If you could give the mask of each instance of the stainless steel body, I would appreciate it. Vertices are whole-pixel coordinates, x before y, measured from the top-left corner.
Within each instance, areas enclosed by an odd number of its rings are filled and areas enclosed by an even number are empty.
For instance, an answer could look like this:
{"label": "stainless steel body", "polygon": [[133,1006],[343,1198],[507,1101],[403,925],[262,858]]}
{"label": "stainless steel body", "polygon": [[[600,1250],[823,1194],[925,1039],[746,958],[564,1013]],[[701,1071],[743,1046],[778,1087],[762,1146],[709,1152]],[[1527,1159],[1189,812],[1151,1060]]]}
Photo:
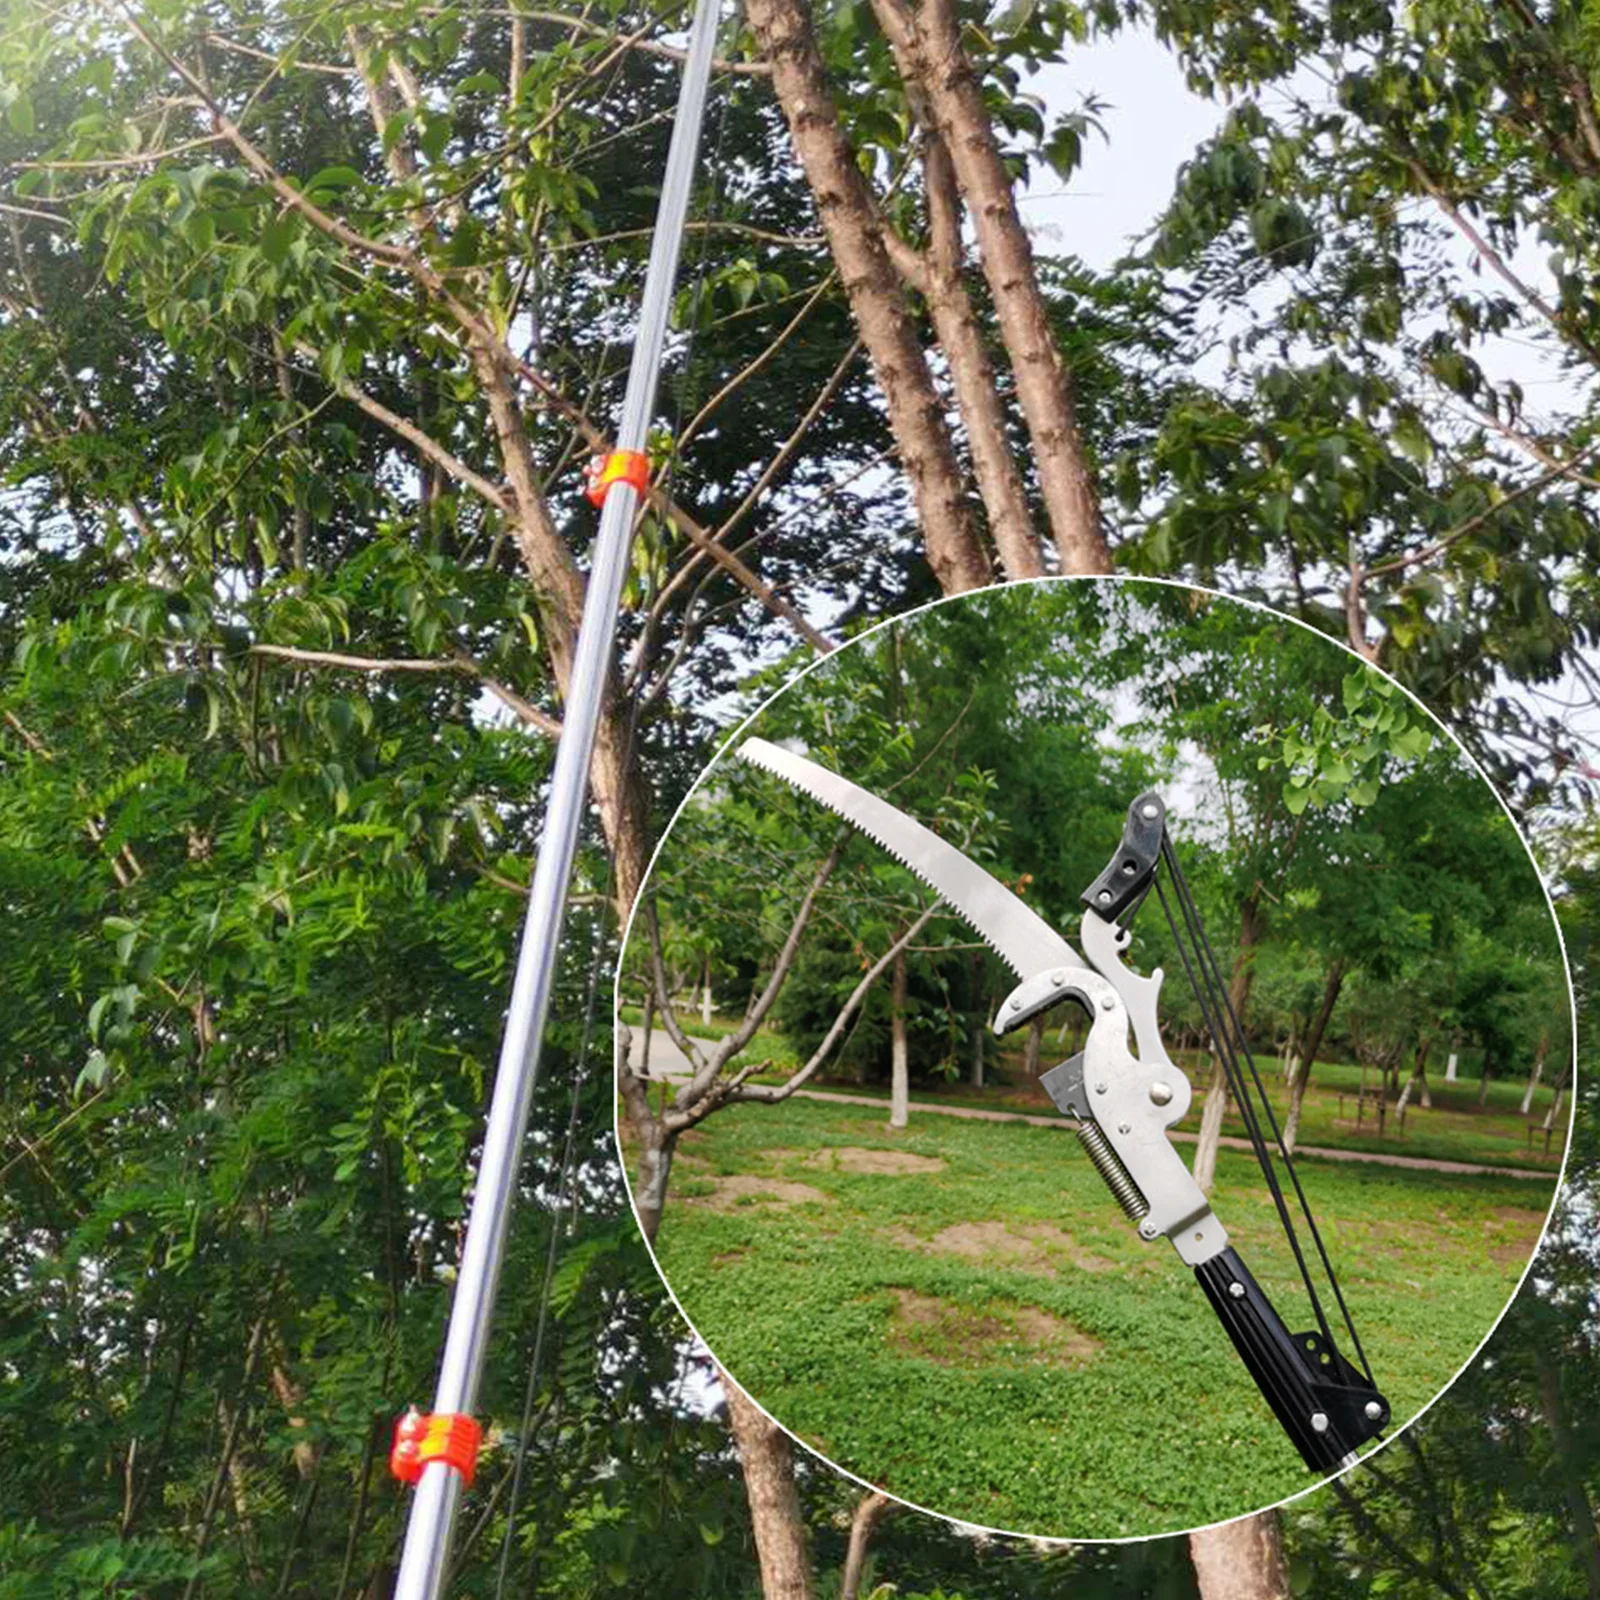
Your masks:
{"label": "stainless steel body", "polygon": [[[432,1411],[471,1414],[476,1400],[557,957],[567,891],[584,807],[600,703],[613,650],[617,611],[626,574],[638,494],[631,484],[613,485],[604,502],[529,901],[486,1131]],[[721,0],[697,0],[616,446],[620,450],[644,451],[692,182]],[[396,1600],[434,1600],[443,1593],[461,1481],[452,1466],[429,1462],[416,1488],[395,1590]]]}

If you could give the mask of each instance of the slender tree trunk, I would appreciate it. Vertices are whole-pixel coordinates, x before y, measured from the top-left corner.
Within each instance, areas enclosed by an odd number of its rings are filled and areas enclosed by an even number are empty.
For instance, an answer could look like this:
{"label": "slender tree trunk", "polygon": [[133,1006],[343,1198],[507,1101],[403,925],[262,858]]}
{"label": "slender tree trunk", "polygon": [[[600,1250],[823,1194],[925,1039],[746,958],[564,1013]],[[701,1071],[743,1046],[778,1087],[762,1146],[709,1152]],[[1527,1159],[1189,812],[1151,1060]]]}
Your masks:
{"label": "slender tree trunk", "polygon": [[704,1027],[709,1028],[712,1018],[711,958],[708,950],[704,958],[702,980],[701,1009],[701,1019]]}
{"label": "slender tree trunk", "polygon": [[759,1563],[764,1600],[813,1600],[811,1564],[794,1472],[794,1458],[790,1438],[761,1412],[723,1372],[721,1378],[727,1401],[730,1426],[741,1460]]}
{"label": "slender tree trunk", "polygon": [[981,1018],[973,1026],[971,1040],[970,1075],[969,1080],[972,1087],[982,1089],[985,1083],[985,1065],[986,1027]]}
{"label": "slender tree trunk", "polygon": [[858,1504],[852,1520],[846,1558],[839,1585],[838,1600],[857,1600],[872,1536],[879,1522],[896,1504],[888,1495],[878,1491],[869,1491]]}
{"label": "slender tree trunk", "polygon": [[925,256],[909,248],[891,228],[885,231],[886,248],[902,277],[924,297],[938,343],[947,358],[952,388],[962,418],[976,481],[1005,575],[1012,580],[1038,577],[1044,569],[1022,479],[1007,431],[994,369],[963,276],[965,255],[960,199],[948,150],[938,133],[926,131],[923,164],[929,237]]}
{"label": "slender tree trunk", "polygon": [[1519,1113],[1525,1117],[1530,1114],[1536,1089],[1541,1080],[1549,1043],[1549,1033],[1544,1031],[1541,1036]]}
{"label": "slender tree trunk", "polygon": [[929,563],[944,592],[954,593],[988,584],[992,569],[977,537],[943,406],[884,243],[884,225],[839,121],[804,0],[750,0],[745,15],[773,72],[773,84],[887,406],[889,424],[915,500]]}
{"label": "slender tree trunk", "polygon": [[1566,1088],[1565,1083],[1558,1083],[1549,1109],[1541,1126],[1543,1132],[1551,1132],[1554,1128],[1556,1119],[1559,1114]]}
{"label": "slender tree trunk", "polygon": [[1426,1106],[1427,1088],[1425,1074],[1425,1066],[1431,1046],[1431,1037],[1423,1034],[1418,1043],[1412,1073],[1399,1097],[1396,1107],[1397,1116],[1403,1117],[1413,1093],[1420,1086],[1423,1097],[1422,1105]]}
{"label": "slender tree trunk", "polygon": [[677,1136],[667,1130],[657,1118],[632,1119],[640,1147],[634,1193],[635,1210],[646,1242],[653,1245],[658,1234],[664,1209]]}
{"label": "slender tree trunk", "polygon": [[1190,1533],[1190,1548],[1200,1600],[1288,1600],[1291,1593],[1287,1565],[1283,1553],[1279,1513],[1267,1510],[1227,1523]]}
{"label": "slender tree trunk", "polygon": [[1038,1017],[1030,1024],[1025,1041],[1025,1058],[1024,1071],[1029,1078],[1036,1080],[1040,1074],[1042,1044],[1045,1025],[1043,1017]]}
{"label": "slender tree trunk", "polygon": [[1067,574],[1100,573],[1111,571],[1093,478],[1077,417],[1071,385],[1040,288],[1029,241],[1017,210],[1014,191],[984,98],[982,83],[963,49],[955,0],[923,0],[914,12],[903,0],[877,0],[875,8],[905,78],[921,86],[971,215],[1002,338],[1011,362],[1018,399],[1033,447],[1034,464],[1055,541]]}
{"label": "slender tree trunk", "polygon": [[1321,1005],[1300,1051],[1292,1085],[1290,1103],[1283,1132],[1285,1147],[1292,1154],[1295,1148],[1306,1088],[1327,1028],[1340,993],[1345,972],[1345,960],[1337,957],[1329,967]]}
{"label": "slender tree trunk", "polygon": [[[907,1001],[907,966],[905,953],[902,949],[895,957],[892,969],[891,1016],[891,1103],[890,1128],[900,1129],[907,1127],[909,1110],[909,1085],[906,1011]],[[896,932],[897,939],[903,936],[904,929]]]}
{"label": "slender tree trunk", "polygon": [[1595,1507],[1591,1504],[1576,1451],[1559,1368],[1549,1342],[1537,1337],[1532,1345],[1546,1425],[1550,1429],[1556,1462],[1560,1472],[1562,1492],[1566,1502],[1574,1552],[1585,1575],[1589,1600],[1600,1600],[1600,1539],[1597,1535]]}
{"label": "slender tree trunk", "polygon": [[[1214,1183],[1218,1148],[1227,1100],[1226,1070],[1222,1052],[1218,1049],[1203,1113],[1194,1162],[1193,1175],[1203,1193],[1209,1194]],[[1229,989],[1229,999],[1233,1013],[1242,1028],[1254,970],[1254,955],[1260,932],[1259,898],[1253,892],[1241,906],[1238,954]]]}
{"label": "slender tree trunk", "polygon": [[1209,1195],[1214,1184],[1219,1144],[1228,1096],[1226,1068],[1219,1052],[1214,1059],[1197,1138],[1193,1170],[1193,1175],[1202,1192]]}
{"label": "slender tree trunk", "polygon": [[1481,1069],[1480,1086],[1477,1098],[1477,1105],[1480,1110],[1486,1106],[1491,1075],[1491,1053],[1486,1046]]}

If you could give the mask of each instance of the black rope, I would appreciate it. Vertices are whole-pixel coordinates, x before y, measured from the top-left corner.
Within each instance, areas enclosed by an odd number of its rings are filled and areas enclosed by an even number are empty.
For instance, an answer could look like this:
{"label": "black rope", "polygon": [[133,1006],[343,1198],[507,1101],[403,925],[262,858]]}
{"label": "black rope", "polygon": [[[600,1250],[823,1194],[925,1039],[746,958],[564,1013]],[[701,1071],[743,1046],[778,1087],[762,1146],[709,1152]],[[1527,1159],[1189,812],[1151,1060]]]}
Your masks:
{"label": "black rope", "polygon": [[[1190,889],[1180,867],[1169,834],[1163,833],[1162,856],[1195,957],[1192,962],[1165,892],[1158,879],[1156,889],[1206,1026],[1211,1034],[1256,1157],[1302,1277],[1320,1330],[1330,1345],[1336,1344],[1262,1129],[1257,1106],[1264,1114],[1357,1359],[1370,1383],[1373,1376],[1323,1240],[1280,1129],[1274,1111]],[[1241,1055],[1255,1092],[1253,1098],[1240,1065]]]}

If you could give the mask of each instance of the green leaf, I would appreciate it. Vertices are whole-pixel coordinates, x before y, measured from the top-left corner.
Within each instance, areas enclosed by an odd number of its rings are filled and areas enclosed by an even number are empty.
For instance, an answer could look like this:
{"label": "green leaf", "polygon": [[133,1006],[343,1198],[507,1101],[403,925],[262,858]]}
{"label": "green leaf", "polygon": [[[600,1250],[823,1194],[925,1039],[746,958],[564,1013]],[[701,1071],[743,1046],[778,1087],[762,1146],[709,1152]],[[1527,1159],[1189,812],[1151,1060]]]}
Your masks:
{"label": "green leaf", "polygon": [[271,264],[278,265],[285,260],[297,232],[297,220],[292,213],[286,213],[267,222],[260,230],[259,241],[261,253]]}
{"label": "green leaf", "polygon": [[97,1089],[103,1086],[110,1069],[110,1061],[103,1051],[97,1048],[91,1052],[77,1076],[74,1085],[74,1093],[80,1092],[86,1087]]}
{"label": "green leaf", "polygon": [[6,121],[13,131],[26,137],[34,134],[36,130],[35,117],[32,101],[27,95],[19,93],[11,102],[6,110]]}

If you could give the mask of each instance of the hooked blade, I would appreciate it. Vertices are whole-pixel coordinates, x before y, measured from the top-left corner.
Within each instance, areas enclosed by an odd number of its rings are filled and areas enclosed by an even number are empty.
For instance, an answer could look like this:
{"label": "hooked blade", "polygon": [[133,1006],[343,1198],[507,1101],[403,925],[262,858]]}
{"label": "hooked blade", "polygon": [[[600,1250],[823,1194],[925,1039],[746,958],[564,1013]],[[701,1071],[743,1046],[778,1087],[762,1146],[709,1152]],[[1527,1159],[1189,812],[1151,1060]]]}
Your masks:
{"label": "hooked blade", "polygon": [[747,739],[737,755],[770,771],[858,827],[938,893],[1023,980],[1045,969],[1068,967],[1088,969],[1073,947],[1005,885],[935,833],[887,802],[807,758],[758,738]]}

